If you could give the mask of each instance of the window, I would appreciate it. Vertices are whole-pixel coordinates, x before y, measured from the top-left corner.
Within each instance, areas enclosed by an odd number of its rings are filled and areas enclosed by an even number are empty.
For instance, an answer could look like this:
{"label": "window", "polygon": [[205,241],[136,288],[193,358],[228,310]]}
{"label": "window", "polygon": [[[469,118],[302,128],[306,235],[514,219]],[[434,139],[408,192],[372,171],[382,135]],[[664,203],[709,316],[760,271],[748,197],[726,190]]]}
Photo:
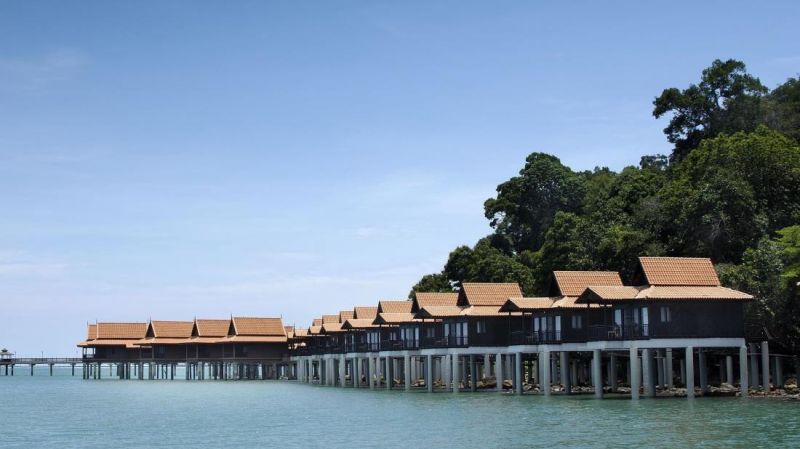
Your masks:
{"label": "window", "polygon": [[480,334],[485,334],[487,331],[486,325],[486,321],[484,320],[478,320],[476,324],[477,324],[477,333]]}
{"label": "window", "polygon": [[581,329],[582,327],[582,316],[578,315],[573,315],[572,318],[572,328],[575,329]]}
{"label": "window", "polygon": [[671,311],[669,307],[670,306],[661,306],[660,308],[660,312],[661,322],[666,323],[671,322]]}

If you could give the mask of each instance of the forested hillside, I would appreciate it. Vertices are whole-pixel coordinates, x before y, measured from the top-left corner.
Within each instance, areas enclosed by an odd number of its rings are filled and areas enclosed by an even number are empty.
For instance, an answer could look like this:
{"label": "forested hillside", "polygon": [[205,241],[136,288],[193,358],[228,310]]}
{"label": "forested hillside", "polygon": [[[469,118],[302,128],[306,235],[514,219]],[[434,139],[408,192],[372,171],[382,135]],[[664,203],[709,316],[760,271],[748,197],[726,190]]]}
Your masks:
{"label": "forested hillside", "polygon": [[557,157],[543,153],[530,153],[518,175],[497,186],[497,195],[484,202],[485,215],[494,231],[471,246],[454,248],[441,272],[426,275],[412,288],[411,295],[416,291],[449,291],[466,281],[520,283],[527,296],[546,295],[551,270],[617,270],[629,281],[640,255],[709,256],[717,266],[724,284],[754,294],[758,299],[748,306],[748,322],[768,333],[782,349],[800,353],[800,143],[800,80],[792,78],[771,90],[747,72],[744,62],[715,60],[702,74],[700,81],[685,88],[666,88],[654,101],[653,117],[670,117],[664,133],[674,147],[671,155],[642,155],[640,164],[615,172],[603,167],[579,173],[563,165]]}

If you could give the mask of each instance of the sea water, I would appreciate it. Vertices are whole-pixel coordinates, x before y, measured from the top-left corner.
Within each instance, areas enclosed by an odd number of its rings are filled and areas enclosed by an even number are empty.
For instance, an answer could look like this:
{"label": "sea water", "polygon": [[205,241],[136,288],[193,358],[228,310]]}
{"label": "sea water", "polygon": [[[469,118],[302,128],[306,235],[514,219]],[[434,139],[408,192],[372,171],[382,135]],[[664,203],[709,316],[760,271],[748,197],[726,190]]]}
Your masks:
{"label": "sea water", "polygon": [[32,378],[26,367],[18,366],[16,376],[0,377],[0,448],[160,448],[165,447],[222,448],[266,447],[295,448],[450,448],[584,447],[669,448],[697,447],[718,448],[800,448],[800,401],[756,398],[631,399],[596,399],[591,396],[517,396],[493,392],[431,393],[323,387],[287,381],[197,381],[81,380],[79,368],[73,378],[68,370],[58,369],[52,378],[42,366]]}

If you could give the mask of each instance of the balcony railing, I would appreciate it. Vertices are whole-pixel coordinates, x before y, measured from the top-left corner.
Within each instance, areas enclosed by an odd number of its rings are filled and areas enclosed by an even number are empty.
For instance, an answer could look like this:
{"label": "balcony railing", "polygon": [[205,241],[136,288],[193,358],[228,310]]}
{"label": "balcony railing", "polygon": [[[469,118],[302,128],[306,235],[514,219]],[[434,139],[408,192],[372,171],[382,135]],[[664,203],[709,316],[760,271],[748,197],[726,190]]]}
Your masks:
{"label": "balcony railing", "polygon": [[558,343],[562,341],[561,336],[561,331],[551,330],[543,331],[515,331],[511,333],[511,345],[528,345],[547,344]]}
{"label": "balcony railing", "polygon": [[469,345],[469,338],[466,336],[455,336],[451,335],[451,336],[424,337],[421,341],[421,347],[426,348],[436,348],[459,347],[465,347]]}
{"label": "balcony railing", "polygon": [[597,325],[589,326],[588,331],[588,337],[590,341],[623,340],[649,339],[650,335],[648,325],[644,324],[631,324],[629,325]]}

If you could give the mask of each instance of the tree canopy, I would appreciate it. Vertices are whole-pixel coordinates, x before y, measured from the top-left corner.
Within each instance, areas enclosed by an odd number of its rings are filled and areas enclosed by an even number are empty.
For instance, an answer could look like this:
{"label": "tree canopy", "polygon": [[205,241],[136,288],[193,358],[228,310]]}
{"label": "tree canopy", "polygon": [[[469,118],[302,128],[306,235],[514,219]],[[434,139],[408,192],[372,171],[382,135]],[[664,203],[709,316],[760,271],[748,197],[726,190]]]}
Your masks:
{"label": "tree canopy", "polygon": [[483,210],[494,232],[473,245],[454,248],[441,272],[424,276],[412,289],[410,296],[419,291],[452,291],[465,282],[518,282],[527,295],[546,295],[552,270],[614,270],[630,281],[641,255],[664,255],[710,257],[718,265],[723,283],[753,294],[759,299],[748,307],[748,323],[761,323],[783,348],[800,351],[800,183],[800,81],[794,78],[770,91],[748,72],[743,62],[715,60],[702,74],[700,82],[685,89],[668,88],[654,101],[656,118],[672,112],[666,135],[675,146],[672,155],[643,155],[638,166],[628,166],[617,172],[604,167],[578,172],[566,166],[556,157],[542,152],[530,153],[518,175],[498,185],[496,196],[485,201]]}

